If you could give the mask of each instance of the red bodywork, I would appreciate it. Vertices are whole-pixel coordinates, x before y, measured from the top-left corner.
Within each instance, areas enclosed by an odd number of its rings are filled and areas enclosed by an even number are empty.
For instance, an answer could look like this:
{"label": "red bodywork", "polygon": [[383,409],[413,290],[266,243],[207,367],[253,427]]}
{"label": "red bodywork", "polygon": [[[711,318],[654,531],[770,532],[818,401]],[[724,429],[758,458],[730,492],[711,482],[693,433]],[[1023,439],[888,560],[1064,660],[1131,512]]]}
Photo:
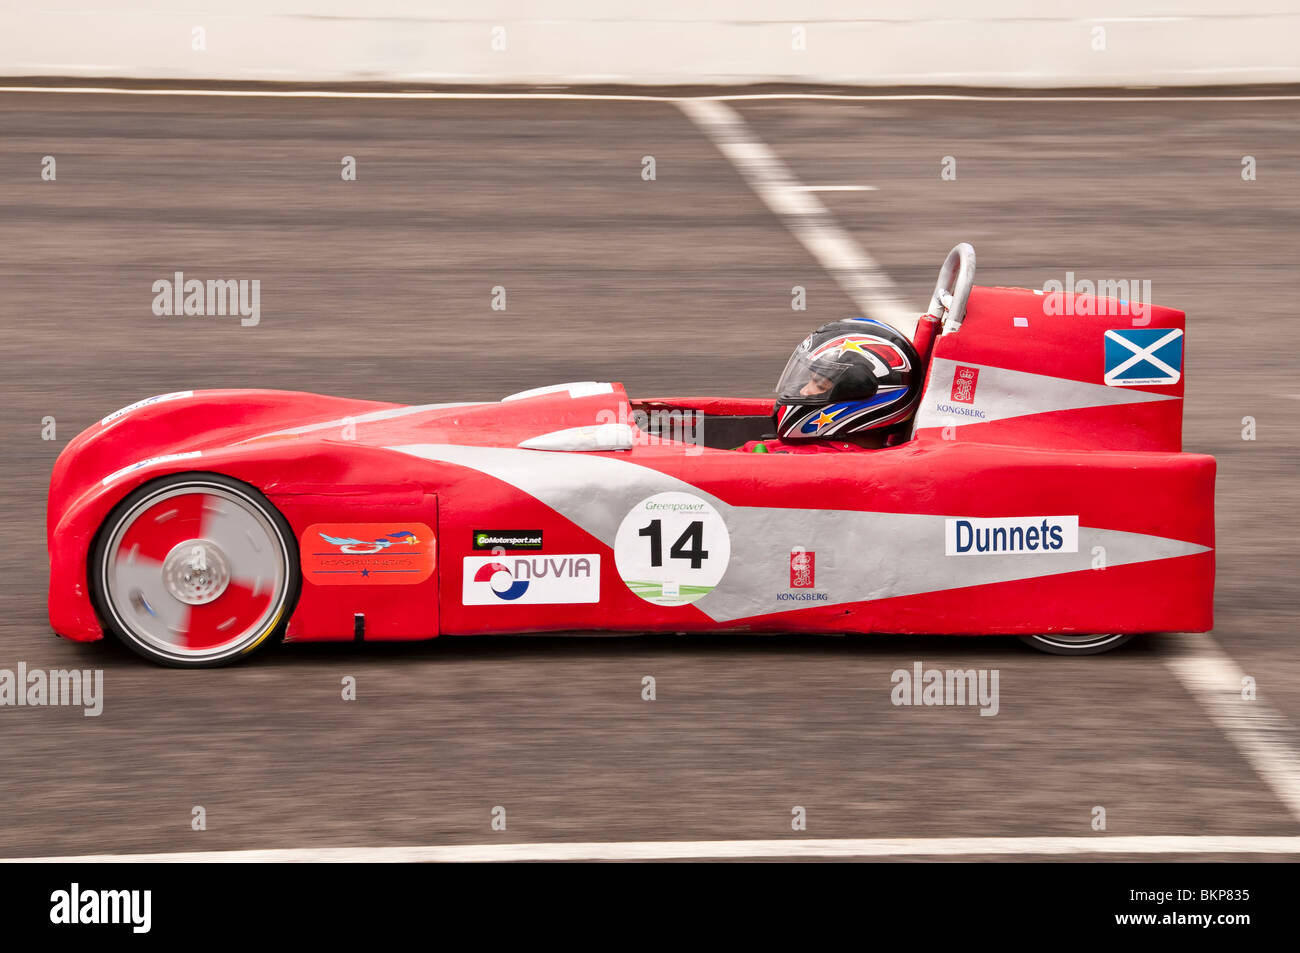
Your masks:
{"label": "red bodywork", "polygon": [[[168,473],[216,472],[247,482],[265,494],[293,527],[304,571],[340,554],[319,541],[333,528],[428,528],[432,535],[408,572],[324,583],[307,572],[286,633],[290,640],[352,640],[362,614],[366,640],[426,639],[439,635],[577,630],[639,631],[872,632],[955,634],[1115,633],[1210,630],[1214,579],[1213,458],[1181,452],[1183,381],[1108,387],[1105,336],[1111,329],[1184,329],[1183,312],[1151,306],[1141,318],[1092,315],[1115,302],[1071,297],[1073,316],[1045,314],[1042,294],[1018,289],[975,288],[961,330],[924,343],[927,375],[911,439],[883,449],[833,454],[752,454],[655,436],[642,428],[652,412],[699,411],[703,433],[720,420],[770,414],[771,399],[683,398],[629,401],[620,385],[583,385],[503,402],[415,407],[278,391],[208,391],[161,398],[89,428],[70,443],[55,465],[49,495],[50,617],[54,631],[72,640],[97,640],[104,633],[88,593],[88,558],[96,534],[110,510],[136,487]],[[540,534],[536,548],[475,549],[475,533]],[[546,435],[566,444],[626,449],[528,449],[518,445]],[[956,551],[982,528],[995,552]],[[696,537],[671,523],[711,509]],[[652,546],[680,580],[654,578]],[[671,536],[652,544],[659,512]]]}

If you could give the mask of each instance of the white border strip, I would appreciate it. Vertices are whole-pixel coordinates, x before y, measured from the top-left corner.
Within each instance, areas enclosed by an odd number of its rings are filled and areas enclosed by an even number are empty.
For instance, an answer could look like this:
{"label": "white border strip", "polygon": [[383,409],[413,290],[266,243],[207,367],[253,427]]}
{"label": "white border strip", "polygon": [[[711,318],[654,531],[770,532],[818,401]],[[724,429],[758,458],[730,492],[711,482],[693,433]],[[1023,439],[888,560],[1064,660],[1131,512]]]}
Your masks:
{"label": "white border strip", "polygon": [[1300,101],[1300,94],[1190,95],[1176,94],[1156,96],[1104,95],[1022,95],[912,93],[906,94],[848,94],[789,92],[687,96],[643,94],[559,93],[528,91],[506,92],[312,90],[221,89],[203,88],[135,88],[92,86],[21,86],[0,86],[0,93],[33,93],[260,98],[291,98],[398,100],[532,100],[682,103],[700,101],[726,102],[804,100],[859,102],[886,101],[938,101],[1068,103],[1131,103],[1285,102]]}
{"label": "white border strip", "polygon": [[515,843],[448,846],[275,849],[19,858],[0,858],[0,863],[144,863],[171,862],[203,863],[292,862],[473,862],[821,857],[825,858],[982,855],[1199,854],[1300,854],[1300,836],[1171,835],[1135,836],[1102,836],[905,838],[899,839],[822,839],[560,843]]}

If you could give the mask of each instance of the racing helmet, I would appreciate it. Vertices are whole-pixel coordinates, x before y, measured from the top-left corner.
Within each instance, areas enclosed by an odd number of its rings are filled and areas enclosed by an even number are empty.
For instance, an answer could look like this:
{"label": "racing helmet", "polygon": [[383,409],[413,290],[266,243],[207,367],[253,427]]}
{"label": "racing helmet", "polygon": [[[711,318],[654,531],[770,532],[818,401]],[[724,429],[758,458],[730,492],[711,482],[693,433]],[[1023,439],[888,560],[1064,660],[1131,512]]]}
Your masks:
{"label": "racing helmet", "polygon": [[786,441],[845,436],[886,427],[907,420],[914,411],[922,379],[919,355],[908,337],[883,322],[864,318],[853,318],[825,324],[808,336],[795,350],[777,384],[776,424],[778,437]]}

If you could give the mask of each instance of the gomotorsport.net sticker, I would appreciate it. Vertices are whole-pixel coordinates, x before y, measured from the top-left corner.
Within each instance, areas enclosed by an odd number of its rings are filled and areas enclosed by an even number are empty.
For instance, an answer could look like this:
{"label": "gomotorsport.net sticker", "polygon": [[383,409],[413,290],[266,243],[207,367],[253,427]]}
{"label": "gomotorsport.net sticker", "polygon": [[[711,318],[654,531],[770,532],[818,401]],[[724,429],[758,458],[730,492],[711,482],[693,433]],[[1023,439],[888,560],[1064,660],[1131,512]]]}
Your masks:
{"label": "gomotorsport.net sticker", "polygon": [[656,494],[641,501],[624,517],[615,539],[615,558],[619,575],[631,591],[646,601],[663,606],[677,606],[693,603],[709,593],[721,582],[730,560],[730,538],[725,522],[712,505],[694,494],[673,491]]}

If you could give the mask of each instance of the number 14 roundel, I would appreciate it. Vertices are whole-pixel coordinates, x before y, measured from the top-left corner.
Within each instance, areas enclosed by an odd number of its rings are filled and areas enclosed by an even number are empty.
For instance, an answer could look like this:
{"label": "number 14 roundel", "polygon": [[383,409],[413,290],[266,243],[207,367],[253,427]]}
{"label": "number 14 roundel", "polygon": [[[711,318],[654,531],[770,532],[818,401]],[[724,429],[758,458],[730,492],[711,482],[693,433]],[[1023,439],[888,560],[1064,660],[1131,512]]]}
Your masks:
{"label": "number 14 roundel", "polygon": [[725,522],[711,504],[697,496],[682,492],[665,492],[648,497],[632,508],[622,521],[615,540],[615,559],[620,576],[634,594],[656,605],[671,606],[691,604],[712,591],[722,579],[730,560],[730,538]]}

